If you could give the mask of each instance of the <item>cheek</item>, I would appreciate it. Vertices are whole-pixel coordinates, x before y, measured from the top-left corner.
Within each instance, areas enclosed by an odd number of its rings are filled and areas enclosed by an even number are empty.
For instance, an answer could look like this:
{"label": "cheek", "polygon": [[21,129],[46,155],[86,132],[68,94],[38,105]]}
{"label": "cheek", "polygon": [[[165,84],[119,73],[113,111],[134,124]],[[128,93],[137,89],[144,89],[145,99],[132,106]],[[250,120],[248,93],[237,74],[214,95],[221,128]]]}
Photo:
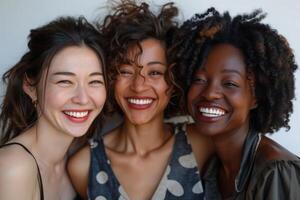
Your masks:
{"label": "cheek", "polygon": [[192,104],[192,103],[196,98],[199,94],[198,93],[199,91],[196,86],[192,85],[193,86],[190,86],[187,96],[187,103],[188,105]]}
{"label": "cheek", "polygon": [[94,91],[92,91],[91,96],[97,107],[102,108],[104,106],[107,96],[105,87],[102,87],[100,90],[98,89]]}

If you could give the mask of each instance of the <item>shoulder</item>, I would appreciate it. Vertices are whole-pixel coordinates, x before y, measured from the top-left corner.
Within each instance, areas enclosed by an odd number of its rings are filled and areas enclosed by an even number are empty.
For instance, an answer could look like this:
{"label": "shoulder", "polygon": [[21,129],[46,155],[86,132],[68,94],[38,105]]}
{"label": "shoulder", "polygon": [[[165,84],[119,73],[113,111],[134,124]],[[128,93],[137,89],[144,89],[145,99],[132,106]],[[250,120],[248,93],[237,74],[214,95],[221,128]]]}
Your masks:
{"label": "shoulder", "polygon": [[213,155],[214,151],[214,146],[210,137],[204,135],[198,132],[194,124],[186,124],[186,131],[187,137],[190,142],[192,149],[192,150],[195,155],[199,169],[201,170],[203,168],[209,157]]}
{"label": "shoulder", "polygon": [[0,186],[1,184],[0,193],[3,194],[6,192],[11,192],[15,191],[15,188],[20,188],[20,196],[22,193],[25,189],[29,195],[31,190],[33,192],[37,184],[35,183],[38,181],[36,177],[38,172],[36,164],[34,158],[20,146],[16,145],[8,146],[0,148]]}
{"label": "shoulder", "polygon": [[299,160],[299,158],[295,155],[276,142],[269,138],[263,135],[257,151],[257,156],[258,160],[264,161],[283,160]]}
{"label": "shoulder", "polygon": [[33,172],[37,172],[37,169],[35,161],[33,157],[19,145],[10,145],[12,146],[7,146],[0,148],[0,167],[3,168],[7,168],[7,170],[12,171],[14,170],[22,172],[28,172],[26,173]]}
{"label": "shoulder", "polygon": [[72,175],[74,173],[79,173],[83,171],[81,170],[87,171],[89,167],[90,157],[90,145],[86,145],[83,147],[69,158],[67,165],[69,173]]}
{"label": "shoulder", "polygon": [[298,191],[300,187],[300,159],[296,156],[284,148],[274,141],[264,136],[263,136],[257,152],[256,159],[254,167],[254,173],[250,182],[249,186],[251,191],[254,191],[255,199],[266,199],[264,198],[273,199],[292,199],[297,196],[300,196],[300,191]]}
{"label": "shoulder", "polygon": [[90,146],[86,145],[73,155],[69,158],[67,165],[67,169],[70,176],[71,181],[73,185],[76,190],[81,196],[82,197],[86,198],[86,191],[88,183],[88,178],[90,163]]}

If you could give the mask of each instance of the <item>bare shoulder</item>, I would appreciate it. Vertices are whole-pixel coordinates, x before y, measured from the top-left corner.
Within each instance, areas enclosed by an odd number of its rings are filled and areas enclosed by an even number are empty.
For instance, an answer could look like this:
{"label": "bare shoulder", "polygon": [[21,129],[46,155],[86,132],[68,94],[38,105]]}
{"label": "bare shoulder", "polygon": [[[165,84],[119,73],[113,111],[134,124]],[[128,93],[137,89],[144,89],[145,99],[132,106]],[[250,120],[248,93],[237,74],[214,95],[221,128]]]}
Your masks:
{"label": "bare shoulder", "polygon": [[260,159],[265,160],[298,160],[299,158],[295,155],[276,142],[273,140],[263,135],[258,149],[257,156],[259,156]]}
{"label": "bare shoulder", "polygon": [[70,175],[73,175],[73,173],[77,174],[78,173],[83,173],[84,171],[88,171],[90,159],[90,149],[89,145],[86,145],[78,151],[72,156],[69,158],[67,166],[69,171]]}
{"label": "bare shoulder", "polygon": [[[0,166],[2,169],[6,169],[7,167],[7,171],[26,172],[28,173],[31,172],[37,173],[37,169],[35,161],[33,157],[20,146],[18,145],[10,145],[12,146],[7,146],[0,148]],[[1,169],[0,174],[2,171]]]}
{"label": "bare shoulder", "polygon": [[188,124],[187,126],[186,124],[187,137],[191,144],[193,152],[196,158],[199,169],[201,170],[210,156],[214,153],[214,146],[210,137],[204,135],[198,132],[194,124]]}
{"label": "bare shoulder", "polygon": [[[0,200],[3,197],[11,197],[11,199],[17,198],[19,197],[23,199],[27,199],[26,196],[32,195],[36,192],[38,179],[37,178],[37,173],[38,173],[36,164],[34,158],[27,152],[21,147],[17,145],[13,145],[9,146],[3,147],[0,150],[0,186],[1,184],[0,191]],[[18,193],[14,194],[15,192],[15,188],[19,188]]]}
{"label": "bare shoulder", "polygon": [[86,191],[88,183],[88,178],[90,163],[90,146],[86,145],[77,152],[72,156],[69,159],[67,165],[67,169],[72,183],[77,192],[84,198],[86,198]]}

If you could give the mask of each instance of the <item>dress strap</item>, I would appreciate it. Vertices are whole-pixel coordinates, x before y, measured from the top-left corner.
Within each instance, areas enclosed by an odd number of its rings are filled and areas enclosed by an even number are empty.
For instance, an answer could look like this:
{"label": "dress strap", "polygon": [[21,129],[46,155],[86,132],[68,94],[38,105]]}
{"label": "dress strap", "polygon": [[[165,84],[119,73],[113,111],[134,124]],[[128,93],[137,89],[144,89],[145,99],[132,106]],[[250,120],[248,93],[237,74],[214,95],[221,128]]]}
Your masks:
{"label": "dress strap", "polygon": [[29,149],[22,144],[17,142],[11,142],[13,143],[8,143],[1,146],[0,147],[1,148],[7,146],[13,145],[17,145],[21,146],[24,150],[32,156],[35,161],[37,167],[38,173],[38,178],[40,190],[40,200],[44,200],[43,184],[41,175],[39,167],[36,159],[33,154],[29,151]]}

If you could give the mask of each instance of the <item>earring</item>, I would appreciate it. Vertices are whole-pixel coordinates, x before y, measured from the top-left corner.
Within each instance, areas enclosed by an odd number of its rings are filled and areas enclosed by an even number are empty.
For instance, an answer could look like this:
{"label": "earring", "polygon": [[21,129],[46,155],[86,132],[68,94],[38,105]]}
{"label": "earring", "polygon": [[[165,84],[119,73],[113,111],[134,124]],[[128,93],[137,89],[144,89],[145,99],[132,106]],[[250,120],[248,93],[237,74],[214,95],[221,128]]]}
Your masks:
{"label": "earring", "polygon": [[36,109],[38,103],[37,98],[36,100],[32,100],[32,103]]}

